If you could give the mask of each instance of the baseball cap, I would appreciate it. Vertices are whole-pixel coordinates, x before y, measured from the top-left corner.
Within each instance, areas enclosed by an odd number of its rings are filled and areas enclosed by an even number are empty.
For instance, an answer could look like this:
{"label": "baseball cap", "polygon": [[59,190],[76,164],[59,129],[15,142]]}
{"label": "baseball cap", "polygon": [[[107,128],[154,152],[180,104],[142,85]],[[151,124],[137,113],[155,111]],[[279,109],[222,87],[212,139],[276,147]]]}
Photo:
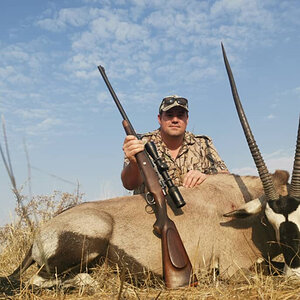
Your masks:
{"label": "baseball cap", "polygon": [[177,95],[173,95],[163,98],[159,108],[159,112],[160,114],[163,112],[167,111],[172,108],[178,106],[184,108],[187,112],[188,110],[188,101],[187,99]]}

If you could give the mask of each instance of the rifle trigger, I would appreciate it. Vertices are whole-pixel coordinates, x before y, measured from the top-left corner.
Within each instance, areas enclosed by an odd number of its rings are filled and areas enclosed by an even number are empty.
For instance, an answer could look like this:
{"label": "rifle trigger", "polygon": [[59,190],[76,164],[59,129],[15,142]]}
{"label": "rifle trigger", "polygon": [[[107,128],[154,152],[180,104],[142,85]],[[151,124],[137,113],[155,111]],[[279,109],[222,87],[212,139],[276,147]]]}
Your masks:
{"label": "rifle trigger", "polygon": [[155,201],[153,196],[152,193],[148,192],[145,194],[145,196],[147,204],[151,206],[155,204]]}

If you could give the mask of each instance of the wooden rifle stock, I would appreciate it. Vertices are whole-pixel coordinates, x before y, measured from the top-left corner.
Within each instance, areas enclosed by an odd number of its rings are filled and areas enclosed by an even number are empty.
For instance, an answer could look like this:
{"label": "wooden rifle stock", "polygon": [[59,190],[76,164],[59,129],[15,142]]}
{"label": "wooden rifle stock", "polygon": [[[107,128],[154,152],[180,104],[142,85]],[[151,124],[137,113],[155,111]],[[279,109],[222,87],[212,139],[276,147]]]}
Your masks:
{"label": "wooden rifle stock", "polygon": [[[153,226],[155,232],[161,236],[162,253],[163,275],[165,283],[167,288],[176,288],[191,285],[197,285],[197,279],[195,275],[191,278],[193,274],[192,266],[177,229],[173,221],[168,217],[165,197],[159,182],[159,178],[153,167],[149,157],[145,150],[136,155],[137,162],[144,178],[144,182],[148,190],[153,196],[155,203],[156,222]],[[134,130],[110,83],[102,66],[97,66],[116,104],[123,118],[123,122],[122,123],[127,135],[132,135],[137,136]]]}

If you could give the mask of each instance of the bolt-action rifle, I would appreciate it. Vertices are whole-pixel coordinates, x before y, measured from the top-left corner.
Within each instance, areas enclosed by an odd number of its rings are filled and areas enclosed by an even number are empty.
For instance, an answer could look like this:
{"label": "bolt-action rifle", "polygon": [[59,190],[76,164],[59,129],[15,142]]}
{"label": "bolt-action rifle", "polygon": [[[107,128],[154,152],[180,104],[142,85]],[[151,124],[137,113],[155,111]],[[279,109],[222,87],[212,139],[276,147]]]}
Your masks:
{"label": "bolt-action rifle", "polygon": [[[144,180],[145,185],[150,193],[152,194],[155,204],[155,209],[156,221],[153,226],[155,231],[161,238],[163,273],[164,280],[167,288],[177,288],[182,286],[195,285],[197,284],[197,280],[195,276],[192,276],[192,266],[177,229],[173,221],[168,217],[167,212],[165,196],[162,188],[160,184],[159,178],[154,168],[146,151],[145,150],[136,154],[136,159]],[[122,123],[127,135],[133,135],[138,137],[125,112],[108,79],[106,75],[105,70],[102,66],[97,66],[121,114],[123,119]]]}

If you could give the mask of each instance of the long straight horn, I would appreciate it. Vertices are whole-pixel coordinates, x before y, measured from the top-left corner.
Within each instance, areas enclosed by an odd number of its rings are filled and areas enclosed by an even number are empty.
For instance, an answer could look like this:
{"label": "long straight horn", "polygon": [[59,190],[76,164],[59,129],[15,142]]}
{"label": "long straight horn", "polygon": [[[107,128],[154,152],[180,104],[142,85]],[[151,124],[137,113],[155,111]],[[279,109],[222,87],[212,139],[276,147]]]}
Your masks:
{"label": "long straight horn", "polygon": [[237,111],[246,138],[253,158],[257,168],[263,187],[267,201],[270,200],[276,200],[279,198],[274,187],[271,177],[265,164],[256,142],[252,133],[245,114],[241,103],[239,97],[233,76],[226,54],[223,43],[221,43],[223,55],[224,60],[231,87],[231,89]]}
{"label": "long straight horn", "polygon": [[296,148],[295,156],[294,161],[292,177],[291,182],[290,191],[289,195],[292,197],[296,198],[300,198],[300,115],[299,117],[299,121],[298,132]]}

